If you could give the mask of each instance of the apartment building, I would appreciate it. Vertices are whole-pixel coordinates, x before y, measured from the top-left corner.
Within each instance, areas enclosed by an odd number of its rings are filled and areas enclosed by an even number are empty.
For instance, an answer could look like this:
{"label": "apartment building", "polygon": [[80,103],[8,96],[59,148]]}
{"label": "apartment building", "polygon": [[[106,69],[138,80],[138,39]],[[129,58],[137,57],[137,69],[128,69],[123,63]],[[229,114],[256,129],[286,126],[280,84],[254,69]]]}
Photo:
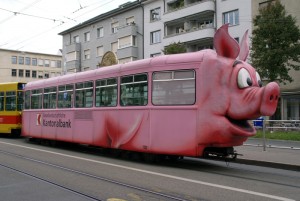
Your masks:
{"label": "apartment building", "polygon": [[143,32],[144,28],[143,15],[143,9],[139,1],[129,2],[121,5],[117,8],[108,12],[95,17],[60,33],[59,34],[63,36],[63,57],[66,63],[65,69],[66,73],[70,73],[88,70],[117,63],[124,63],[136,60],[143,59]]}
{"label": "apartment building", "polygon": [[61,75],[62,69],[62,56],[60,55],[45,54],[41,53],[21,51],[16,50],[4,49],[0,49],[0,82],[27,82],[39,79],[44,79]]}

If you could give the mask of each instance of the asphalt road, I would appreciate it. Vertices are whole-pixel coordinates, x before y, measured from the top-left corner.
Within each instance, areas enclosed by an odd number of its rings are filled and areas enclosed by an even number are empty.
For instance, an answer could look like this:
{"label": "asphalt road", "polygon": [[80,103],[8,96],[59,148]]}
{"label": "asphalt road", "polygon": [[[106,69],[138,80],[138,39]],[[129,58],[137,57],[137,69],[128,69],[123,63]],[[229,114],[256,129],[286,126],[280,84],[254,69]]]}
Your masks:
{"label": "asphalt road", "polygon": [[54,147],[29,143],[22,139],[0,138],[0,190],[1,200],[11,201],[18,200],[58,200],[103,200],[114,201],[122,199],[135,201],[144,200],[232,200],[300,200],[300,177],[299,172],[240,164],[187,158],[181,161],[174,162],[164,161],[158,164],[149,164],[136,160],[119,158],[115,158],[109,155],[100,153],[90,153],[90,149],[84,146],[64,147]]}

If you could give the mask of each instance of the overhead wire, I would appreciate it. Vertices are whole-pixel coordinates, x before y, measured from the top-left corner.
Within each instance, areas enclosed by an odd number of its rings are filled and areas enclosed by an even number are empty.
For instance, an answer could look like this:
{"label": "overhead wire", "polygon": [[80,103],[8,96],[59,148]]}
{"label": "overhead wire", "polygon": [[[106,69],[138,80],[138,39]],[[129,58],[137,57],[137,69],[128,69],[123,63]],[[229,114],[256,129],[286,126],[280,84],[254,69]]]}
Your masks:
{"label": "overhead wire", "polygon": [[64,23],[64,21],[56,19],[53,19],[45,17],[34,15],[24,13],[20,12],[17,12],[9,10],[2,8],[0,8],[0,10],[2,10],[13,13],[15,15],[22,15],[31,17],[35,17],[36,18],[49,20],[54,21],[54,22],[59,21],[63,23]]}
{"label": "overhead wire", "polygon": [[[41,35],[49,32],[64,24],[69,23],[65,21],[58,19],[53,19],[40,16],[23,13],[21,11],[25,10],[32,6],[41,0],[36,0],[36,1],[24,8],[17,12],[1,8],[0,9],[3,10],[10,12],[14,14],[12,17],[18,14],[26,15],[32,17],[34,17],[46,20],[50,20],[54,22],[60,22],[62,23],[58,25],[39,33],[29,37],[17,43],[13,44],[7,47],[11,48],[20,44],[23,44],[22,45],[22,46],[17,48],[17,49],[21,49],[29,44],[24,45],[23,43],[29,41],[30,41],[35,38],[40,36]],[[62,17],[72,21],[77,22],[77,20],[74,20],[89,13],[114,1],[116,0],[110,0],[84,13],[73,18],[68,17],[64,16]],[[72,14],[78,12],[78,11],[86,8],[99,3],[100,2],[92,3],[86,6],[82,6],[79,1],[79,4],[80,8],[70,14]],[[6,41],[6,42],[0,45],[0,47],[8,44],[9,41]],[[0,24],[4,22],[4,20],[0,22]]]}

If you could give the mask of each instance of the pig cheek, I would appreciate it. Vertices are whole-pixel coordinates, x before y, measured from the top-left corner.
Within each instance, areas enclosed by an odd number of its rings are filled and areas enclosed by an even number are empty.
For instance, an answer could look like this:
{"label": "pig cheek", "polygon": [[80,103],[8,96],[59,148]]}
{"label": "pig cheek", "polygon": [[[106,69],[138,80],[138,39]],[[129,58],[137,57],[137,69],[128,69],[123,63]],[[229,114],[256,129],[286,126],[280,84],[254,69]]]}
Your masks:
{"label": "pig cheek", "polygon": [[250,91],[245,91],[245,93],[233,96],[231,102],[229,109],[227,113],[228,116],[233,119],[242,119],[240,120],[247,119],[254,119],[260,116],[261,95],[261,92],[255,91],[256,92]]}

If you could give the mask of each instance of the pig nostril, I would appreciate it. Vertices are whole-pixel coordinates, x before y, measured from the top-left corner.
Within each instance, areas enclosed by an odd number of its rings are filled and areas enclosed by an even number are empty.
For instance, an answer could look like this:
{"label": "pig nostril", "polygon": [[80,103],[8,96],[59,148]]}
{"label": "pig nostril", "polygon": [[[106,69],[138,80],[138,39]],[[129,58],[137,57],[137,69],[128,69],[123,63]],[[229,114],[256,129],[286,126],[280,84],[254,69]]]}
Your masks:
{"label": "pig nostril", "polygon": [[270,101],[274,100],[273,99],[273,95],[270,96]]}

